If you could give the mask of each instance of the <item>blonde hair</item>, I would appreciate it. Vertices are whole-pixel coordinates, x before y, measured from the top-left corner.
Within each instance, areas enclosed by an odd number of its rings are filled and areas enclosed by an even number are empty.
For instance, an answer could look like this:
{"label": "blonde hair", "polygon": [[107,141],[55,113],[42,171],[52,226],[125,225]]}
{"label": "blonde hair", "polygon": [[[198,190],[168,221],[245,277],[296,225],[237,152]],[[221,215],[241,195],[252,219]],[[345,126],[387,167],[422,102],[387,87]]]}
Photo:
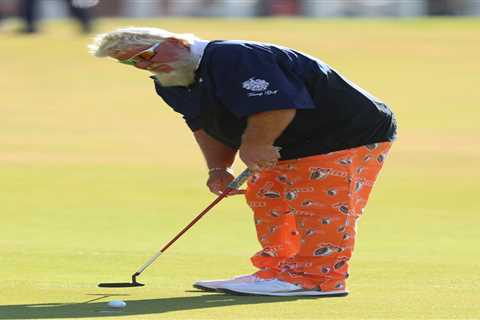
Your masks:
{"label": "blonde hair", "polygon": [[194,41],[198,39],[194,34],[176,34],[160,28],[138,27],[127,27],[117,29],[111,32],[97,35],[92,43],[88,47],[91,54],[97,57],[103,57],[110,56],[115,53],[121,52],[133,47],[149,46],[156,43],[160,43],[169,38],[174,38],[182,40],[191,45]]}

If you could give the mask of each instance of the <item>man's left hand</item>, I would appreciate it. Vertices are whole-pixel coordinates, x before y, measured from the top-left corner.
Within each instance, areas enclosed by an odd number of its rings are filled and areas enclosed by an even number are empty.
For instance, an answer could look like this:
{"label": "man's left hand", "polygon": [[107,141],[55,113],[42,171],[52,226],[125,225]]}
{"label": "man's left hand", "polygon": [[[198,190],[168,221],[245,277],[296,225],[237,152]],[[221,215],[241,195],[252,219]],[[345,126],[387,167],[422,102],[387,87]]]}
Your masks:
{"label": "man's left hand", "polygon": [[249,169],[253,171],[257,171],[274,167],[277,163],[280,156],[278,148],[271,145],[267,145],[245,144],[245,143],[240,146],[239,155],[242,161],[246,164]]}

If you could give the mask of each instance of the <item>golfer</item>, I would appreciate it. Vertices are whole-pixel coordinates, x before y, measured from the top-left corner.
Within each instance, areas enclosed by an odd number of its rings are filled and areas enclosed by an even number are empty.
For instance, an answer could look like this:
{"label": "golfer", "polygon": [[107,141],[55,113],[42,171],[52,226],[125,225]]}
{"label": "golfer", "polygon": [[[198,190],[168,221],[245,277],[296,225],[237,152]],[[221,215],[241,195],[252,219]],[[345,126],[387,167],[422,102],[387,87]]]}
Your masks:
{"label": "golfer", "polygon": [[99,35],[89,47],[96,57],[110,57],[139,69],[151,71],[157,94],[174,110],[182,115],[201,149],[208,167],[207,187],[218,195],[234,177],[231,167],[237,154],[254,173],[247,182],[246,201],[253,211],[257,237],[263,249],[250,259],[258,271],[251,275],[240,276],[227,280],[198,281],[194,287],[208,291],[217,290],[231,293],[278,296],[344,296],[348,294],[346,283],[349,273],[349,262],[354,248],[357,222],[362,214],[372,188],[396,134],[395,116],[384,103],[350,81],[321,60],[290,48],[259,42],[222,40],[206,41],[189,34],[177,34],[154,28],[126,28]]}

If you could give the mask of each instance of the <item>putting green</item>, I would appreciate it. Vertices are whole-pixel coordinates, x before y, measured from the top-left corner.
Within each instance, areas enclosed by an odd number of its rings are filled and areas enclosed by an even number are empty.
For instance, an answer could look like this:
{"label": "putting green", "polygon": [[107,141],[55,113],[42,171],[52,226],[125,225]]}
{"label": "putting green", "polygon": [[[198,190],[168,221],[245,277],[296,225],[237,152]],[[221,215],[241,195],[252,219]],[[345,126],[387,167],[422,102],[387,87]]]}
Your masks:
{"label": "putting green", "polygon": [[[97,282],[124,281],[214,198],[204,187],[205,172],[201,155],[181,119],[167,108],[155,94],[147,74],[107,60],[91,58],[85,50],[90,38],[77,36],[74,27],[65,22],[48,23],[42,35],[18,37],[7,30],[1,34],[0,127],[0,319],[95,318],[102,317],[142,319],[480,319],[480,252],[478,241],[480,218],[479,189],[480,167],[479,91],[480,21],[476,19],[384,20],[333,20],[265,19],[259,20],[161,19],[153,20],[100,20],[99,30],[106,31],[121,25],[158,26],[180,32],[192,32],[209,39],[241,38],[279,43],[316,55],[391,105],[399,118],[399,136],[359,226],[358,244],[352,262],[349,297],[328,299],[238,297],[193,291],[191,283],[199,279],[222,278],[254,271],[247,258],[258,249],[250,213],[241,197],[230,197],[213,210],[139,278],[146,287],[122,289],[96,288]],[[126,300],[127,308],[115,312],[105,306],[108,300]]]}

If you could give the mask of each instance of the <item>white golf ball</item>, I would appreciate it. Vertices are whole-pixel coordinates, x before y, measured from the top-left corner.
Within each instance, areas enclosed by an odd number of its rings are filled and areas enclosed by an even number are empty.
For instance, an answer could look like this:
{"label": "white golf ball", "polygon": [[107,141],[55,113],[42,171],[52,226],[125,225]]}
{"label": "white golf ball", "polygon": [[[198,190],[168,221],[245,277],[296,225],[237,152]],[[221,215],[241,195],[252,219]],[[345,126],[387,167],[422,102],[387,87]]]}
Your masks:
{"label": "white golf ball", "polygon": [[115,300],[108,302],[108,304],[107,305],[112,308],[122,308],[126,307],[126,302],[125,302],[121,300]]}

